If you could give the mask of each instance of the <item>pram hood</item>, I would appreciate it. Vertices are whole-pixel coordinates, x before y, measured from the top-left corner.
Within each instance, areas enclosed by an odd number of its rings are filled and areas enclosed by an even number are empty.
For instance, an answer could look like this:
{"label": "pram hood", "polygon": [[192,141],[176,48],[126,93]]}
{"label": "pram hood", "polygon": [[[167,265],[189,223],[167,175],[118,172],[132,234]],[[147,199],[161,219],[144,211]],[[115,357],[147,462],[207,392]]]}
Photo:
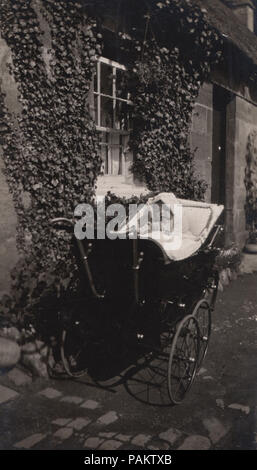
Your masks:
{"label": "pram hood", "polygon": [[[220,205],[176,198],[173,193],[160,193],[160,194],[148,200],[146,205],[139,209],[135,216],[128,221],[118,232],[118,235],[127,234],[127,236],[134,234],[137,238],[150,240],[159,246],[162,251],[164,256],[170,260],[179,261],[187,258],[191,256],[200,249],[208,237],[220,215],[223,212],[224,206]],[[153,217],[153,208],[155,204],[162,205],[165,209],[164,213],[170,212],[170,216],[173,221],[174,228],[169,230],[165,229],[161,229],[155,230],[155,225],[148,222],[148,231],[139,222],[143,220],[146,221],[148,216]]]}

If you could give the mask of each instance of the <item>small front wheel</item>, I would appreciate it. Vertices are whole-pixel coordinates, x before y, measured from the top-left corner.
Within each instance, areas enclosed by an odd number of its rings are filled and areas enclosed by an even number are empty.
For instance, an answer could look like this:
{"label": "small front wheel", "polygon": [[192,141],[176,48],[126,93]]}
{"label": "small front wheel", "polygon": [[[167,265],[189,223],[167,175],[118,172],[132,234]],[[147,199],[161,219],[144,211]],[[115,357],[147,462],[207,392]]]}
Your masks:
{"label": "small front wheel", "polygon": [[173,404],[177,404],[181,403],[192,384],[197,370],[200,342],[200,333],[198,323],[195,317],[189,315],[177,324],[177,329],[172,342],[168,365],[168,390],[170,399]]}

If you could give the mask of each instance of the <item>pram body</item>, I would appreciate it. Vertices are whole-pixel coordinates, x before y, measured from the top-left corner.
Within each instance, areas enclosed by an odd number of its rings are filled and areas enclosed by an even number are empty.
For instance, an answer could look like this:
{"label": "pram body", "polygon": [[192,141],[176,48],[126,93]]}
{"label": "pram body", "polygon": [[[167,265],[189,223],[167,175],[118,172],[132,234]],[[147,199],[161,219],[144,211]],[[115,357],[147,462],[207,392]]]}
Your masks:
{"label": "pram body", "polygon": [[[206,354],[211,330],[211,315],[215,305],[218,283],[218,274],[215,269],[215,260],[217,253],[215,241],[220,228],[216,223],[223,210],[223,206],[192,201],[178,200],[182,208],[182,242],[179,248],[174,249],[167,241],[158,239],[154,233],[133,238],[77,241],[80,263],[84,270],[86,291],[85,308],[82,315],[73,317],[70,324],[62,332],[61,351],[64,367],[69,375],[76,377],[85,372],[84,361],[85,349],[83,340],[73,340],[72,336],[76,330],[85,330],[85,326],[90,324],[89,316],[95,319],[97,310],[101,312],[100,318],[111,325],[118,325],[117,333],[125,344],[125,352],[129,347],[134,348],[139,345],[141,351],[149,355],[155,360],[157,355],[163,358],[163,363],[160,369],[162,376],[166,368],[167,390],[171,403],[176,404],[181,402],[189,389]],[[125,223],[120,231],[128,235],[132,224]],[[65,219],[56,219],[52,222],[57,225]],[[98,329],[96,321],[93,329]]]}

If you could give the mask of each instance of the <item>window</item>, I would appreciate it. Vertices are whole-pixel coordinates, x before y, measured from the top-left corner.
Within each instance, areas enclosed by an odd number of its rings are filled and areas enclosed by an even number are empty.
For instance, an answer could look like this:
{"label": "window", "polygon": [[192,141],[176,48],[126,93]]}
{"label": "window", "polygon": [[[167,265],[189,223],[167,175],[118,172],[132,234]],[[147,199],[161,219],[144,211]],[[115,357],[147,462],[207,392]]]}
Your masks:
{"label": "window", "polygon": [[129,135],[131,128],[130,115],[131,101],[128,93],[124,92],[124,84],[126,69],[124,66],[108,59],[100,57],[97,62],[93,88],[93,97],[94,101],[93,108],[94,119],[98,130],[100,134],[101,152],[103,163],[102,171],[105,175],[120,176],[125,179],[129,172],[129,168],[132,162],[132,156],[128,150],[128,145]]}

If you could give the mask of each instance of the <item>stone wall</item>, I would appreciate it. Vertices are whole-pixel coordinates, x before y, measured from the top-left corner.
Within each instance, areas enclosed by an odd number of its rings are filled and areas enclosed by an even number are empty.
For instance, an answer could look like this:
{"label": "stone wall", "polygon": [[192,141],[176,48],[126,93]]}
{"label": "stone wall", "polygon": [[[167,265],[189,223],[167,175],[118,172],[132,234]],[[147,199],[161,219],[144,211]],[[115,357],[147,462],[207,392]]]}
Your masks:
{"label": "stone wall", "polygon": [[244,183],[246,162],[247,146],[249,135],[253,130],[257,130],[257,106],[249,102],[242,98],[235,96],[233,100],[228,106],[227,127],[227,173],[226,177],[227,181],[226,188],[226,213],[227,243],[236,242],[243,248],[247,235],[245,217],[245,208],[246,192]]}
{"label": "stone wall", "polygon": [[192,151],[195,151],[195,169],[198,176],[206,181],[208,188],[206,194],[206,201],[210,202],[211,198],[212,161],[212,151],[213,113],[212,109],[213,107],[213,85],[205,83],[201,89],[193,112],[190,139],[190,144]]}
{"label": "stone wall", "polygon": [[[226,241],[228,245],[234,242],[238,243],[242,249],[244,245],[247,237],[245,218],[245,208],[246,192],[244,183],[246,162],[247,144],[249,136],[253,129],[257,130],[257,104],[247,100],[247,95],[245,98],[235,95],[227,107],[226,155],[226,180],[225,184],[226,198],[225,216],[226,236]],[[211,84],[204,84],[200,92],[193,114],[190,141],[192,150],[196,149],[195,156],[195,163],[197,174],[208,183],[208,189],[206,195],[206,200],[211,201],[212,168],[213,102],[213,88]]]}

